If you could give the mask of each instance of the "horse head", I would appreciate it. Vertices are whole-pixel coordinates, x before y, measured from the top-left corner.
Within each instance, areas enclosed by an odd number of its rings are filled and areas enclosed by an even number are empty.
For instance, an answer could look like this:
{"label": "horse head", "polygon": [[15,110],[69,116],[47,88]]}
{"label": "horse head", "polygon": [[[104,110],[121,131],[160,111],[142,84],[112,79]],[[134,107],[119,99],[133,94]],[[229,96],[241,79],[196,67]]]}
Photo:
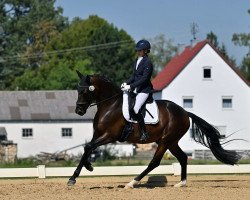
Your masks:
{"label": "horse head", "polygon": [[95,86],[91,84],[91,77],[88,75],[84,76],[83,74],[81,74],[78,70],[76,71],[80,79],[80,83],[79,81],[77,88],[78,94],[78,99],[77,99],[75,112],[80,115],[83,116],[86,112],[91,103],[92,103],[93,99],[93,93],[95,89]]}
{"label": "horse head", "polygon": [[[115,101],[119,98],[118,97],[122,95],[122,92],[120,88],[113,82],[104,76],[100,75],[85,75],[87,76],[82,75],[79,71],[77,71],[78,77],[79,75],[80,81],[77,87],[78,94],[78,98],[76,104],[76,108],[75,112],[81,116],[85,114],[87,109],[92,106],[95,105],[104,105],[104,104],[108,105],[112,103],[112,100]],[[97,102],[93,104],[93,101]]]}

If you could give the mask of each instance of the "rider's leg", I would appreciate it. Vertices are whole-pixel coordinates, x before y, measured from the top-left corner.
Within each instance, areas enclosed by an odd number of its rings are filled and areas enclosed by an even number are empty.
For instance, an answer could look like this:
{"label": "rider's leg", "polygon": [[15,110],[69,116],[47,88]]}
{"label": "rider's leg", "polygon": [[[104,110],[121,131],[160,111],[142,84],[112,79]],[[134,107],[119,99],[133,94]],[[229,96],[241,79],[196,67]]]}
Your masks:
{"label": "rider's leg", "polygon": [[141,107],[145,102],[147,99],[149,95],[150,94],[144,93],[138,93],[136,97],[136,103],[135,101],[134,111],[136,115],[136,120],[137,120],[140,127],[141,135],[141,136],[140,140],[144,142],[146,141],[148,137],[148,132],[147,134],[146,129],[143,115],[139,111]]}
{"label": "rider's leg", "polygon": [[138,93],[136,97],[135,105],[134,106],[134,110],[135,114],[138,114],[140,109],[147,99],[149,95],[148,93]]}
{"label": "rider's leg", "polygon": [[126,112],[122,113],[124,114],[124,118],[128,121],[130,118],[129,112],[128,109],[129,111],[128,96],[128,92],[124,92],[123,95],[123,105],[122,103],[123,108],[122,109]]}

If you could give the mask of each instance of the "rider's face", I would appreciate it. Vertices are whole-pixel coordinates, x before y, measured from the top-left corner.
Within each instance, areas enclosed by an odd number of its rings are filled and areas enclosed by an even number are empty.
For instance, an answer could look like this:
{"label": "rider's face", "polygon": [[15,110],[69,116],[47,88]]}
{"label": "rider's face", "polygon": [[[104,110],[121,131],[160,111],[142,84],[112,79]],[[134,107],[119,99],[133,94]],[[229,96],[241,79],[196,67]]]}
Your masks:
{"label": "rider's face", "polygon": [[137,50],[137,54],[139,57],[143,57],[145,54],[145,50],[139,50],[138,52]]}

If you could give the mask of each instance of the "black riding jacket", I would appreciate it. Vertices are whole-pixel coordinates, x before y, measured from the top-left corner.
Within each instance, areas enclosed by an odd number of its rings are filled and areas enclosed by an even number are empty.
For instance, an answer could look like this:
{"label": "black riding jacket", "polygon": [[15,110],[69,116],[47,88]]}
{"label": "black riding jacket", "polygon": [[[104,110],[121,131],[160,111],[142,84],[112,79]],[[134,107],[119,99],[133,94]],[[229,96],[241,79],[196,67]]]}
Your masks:
{"label": "black riding jacket", "polygon": [[153,87],[151,81],[150,81],[153,71],[153,66],[151,60],[145,55],[138,65],[137,70],[136,67],[136,62],[134,63],[133,72],[132,76],[125,82],[129,85],[130,85],[132,92],[136,87],[136,92],[139,93],[150,93],[153,91]]}

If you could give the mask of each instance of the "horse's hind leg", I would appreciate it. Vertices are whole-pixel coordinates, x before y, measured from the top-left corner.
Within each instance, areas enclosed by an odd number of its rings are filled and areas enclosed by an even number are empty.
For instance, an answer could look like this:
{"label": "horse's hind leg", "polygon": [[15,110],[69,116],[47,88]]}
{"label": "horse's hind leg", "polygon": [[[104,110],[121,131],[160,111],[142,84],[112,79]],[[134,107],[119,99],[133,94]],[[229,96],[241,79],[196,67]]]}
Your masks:
{"label": "horse's hind leg", "polygon": [[155,168],[159,166],[162,158],[167,149],[168,144],[160,142],[153,158],[146,169],[139,175],[133,180],[125,186],[125,189],[132,188],[139,183],[140,180]]}
{"label": "horse's hind leg", "polygon": [[179,162],[181,166],[181,182],[178,183],[174,186],[177,187],[184,187],[186,186],[187,174],[187,156],[178,145],[177,143],[176,145],[172,145],[169,149],[172,154],[176,157]]}

